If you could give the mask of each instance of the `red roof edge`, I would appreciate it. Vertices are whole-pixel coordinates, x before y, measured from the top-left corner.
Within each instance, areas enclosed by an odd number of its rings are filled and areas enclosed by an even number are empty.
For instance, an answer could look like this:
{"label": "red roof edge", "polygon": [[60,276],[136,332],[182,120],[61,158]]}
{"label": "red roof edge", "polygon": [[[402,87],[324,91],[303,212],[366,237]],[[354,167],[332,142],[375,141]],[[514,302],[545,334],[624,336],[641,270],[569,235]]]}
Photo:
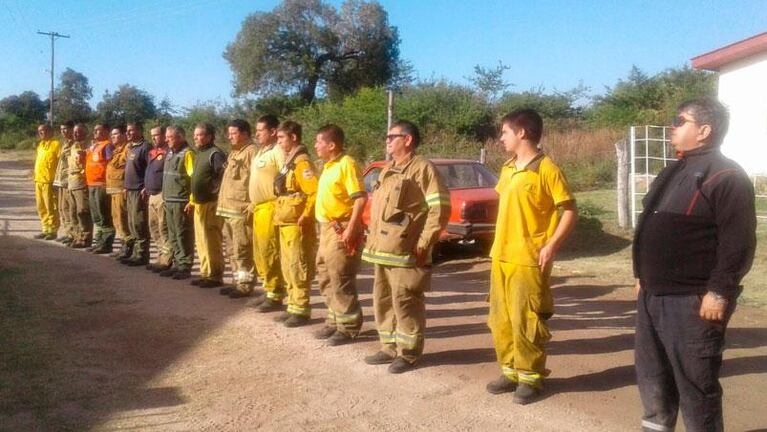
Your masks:
{"label": "red roof edge", "polygon": [[767,52],[767,32],[765,32],[731,44],[698,56],[691,59],[693,68],[698,69],[714,71],[718,71],[723,66],[734,62],[763,52]]}

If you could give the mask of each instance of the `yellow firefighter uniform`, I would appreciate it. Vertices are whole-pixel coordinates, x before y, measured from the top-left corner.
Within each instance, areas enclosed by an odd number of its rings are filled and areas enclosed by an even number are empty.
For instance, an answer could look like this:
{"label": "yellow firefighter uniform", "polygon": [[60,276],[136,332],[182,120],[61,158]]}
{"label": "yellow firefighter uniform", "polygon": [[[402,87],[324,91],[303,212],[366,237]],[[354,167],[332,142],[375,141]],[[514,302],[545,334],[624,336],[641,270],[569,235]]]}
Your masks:
{"label": "yellow firefighter uniform", "polygon": [[539,251],[553,235],[559,222],[557,207],[567,202],[574,201],[564,176],[558,167],[543,153],[539,153],[525,168],[517,169],[514,158],[508,161],[503,166],[496,189],[500,196],[498,216],[494,243],[490,254],[492,261],[491,273],[490,306],[488,321],[493,337],[497,358],[503,373],[509,380],[524,383],[540,389],[546,374],[544,344],[552,337],[545,322],[553,315],[553,302],[549,284],[551,266],[542,270],[538,265]]}
{"label": "yellow firefighter uniform", "polygon": [[285,160],[284,152],[275,145],[275,143],[258,149],[252,161],[250,174],[248,191],[253,215],[253,253],[257,272],[261,279],[267,298],[276,302],[281,302],[285,294],[279,259],[279,229],[273,224],[274,206],[276,197],[274,193],[274,181],[283,165]]}
{"label": "yellow firefighter uniform", "polygon": [[256,152],[255,145],[248,143],[244,147],[237,149],[232,149],[228,156],[227,165],[223,176],[216,214],[224,219],[224,233],[226,238],[227,252],[232,269],[233,278],[236,289],[245,293],[252,292],[255,272],[253,254],[253,234],[252,215],[249,211],[250,201],[248,192],[251,164]]}
{"label": "yellow firefighter uniform", "polygon": [[355,251],[347,251],[335,226],[339,229],[345,229],[351,216],[355,200],[366,195],[359,165],[349,156],[343,154],[325,163],[319,180],[317,198],[315,206],[315,217],[320,223],[320,235],[316,266],[320,292],[324,296],[328,309],[326,325],[349,337],[356,337],[361,329],[363,318],[356,287],[356,276],[359,271],[361,248]]}
{"label": "yellow firefighter uniform", "polygon": [[52,184],[54,180],[59,159],[60,151],[60,142],[54,138],[50,140],[41,140],[36,148],[35,153],[34,177],[36,206],[41,222],[43,234],[56,235],[59,226],[59,222],[57,200]]}
{"label": "yellow firefighter uniform", "polygon": [[[392,162],[381,171],[373,193],[368,240],[362,256],[363,260],[375,264],[374,301],[374,310],[382,351],[393,357],[399,356],[411,363],[415,362],[423,353],[425,322],[425,292],[430,289],[432,250],[448,221],[450,213],[450,197],[443,180],[431,162],[417,155],[413,155],[396,165]],[[425,250],[425,265],[417,266],[416,249]]]}
{"label": "yellow firefighter uniform", "polygon": [[283,275],[288,293],[287,312],[292,315],[310,317],[311,313],[310,303],[311,283],[314,277],[317,241],[314,216],[314,207],[318,184],[316,172],[304,146],[297,146],[288,157],[275,183],[275,192],[277,196],[275,209],[274,222],[280,228],[280,257]]}
{"label": "yellow firefighter uniform", "polygon": [[63,232],[63,238],[74,239],[74,222],[75,218],[74,209],[75,204],[70,196],[68,188],[68,178],[69,174],[68,169],[69,159],[69,155],[74,144],[74,141],[65,139],[60,142],[59,158],[53,184],[56,189],[60,226]]}

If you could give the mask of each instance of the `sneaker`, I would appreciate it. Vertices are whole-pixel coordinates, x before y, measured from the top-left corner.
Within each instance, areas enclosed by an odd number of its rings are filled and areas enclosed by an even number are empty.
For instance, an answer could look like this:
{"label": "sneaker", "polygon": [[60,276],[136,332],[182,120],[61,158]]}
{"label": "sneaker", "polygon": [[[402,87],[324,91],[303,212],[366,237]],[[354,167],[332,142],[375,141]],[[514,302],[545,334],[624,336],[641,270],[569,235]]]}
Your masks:
{"label": "sneaker", "polygon": [[178,280],[183,280],[187,279],[191,277],[191,271],[189,270],[177,270],[172,276],[173,279]]}
{"label": "sneaker", "polygon": [[338,346],[346,344],[352,341],[351,337],[341,332],[335,331],[333,335],[328,338],[327,341],[328,345],[333,346]]}
{"label": "sneaker", "polygon": [[514,395],[513,399],[513,403],[521,405],[526,405],[530,403],[535,402],[540,397],[541,393],[541,389],[534,387],[524,383],[520,383],[517,388]]}
{"label": "sneaker", "polygon": [[501,394],[505,393],[514,392],[517,387],[517,383],[508,379],[505,375],[501,375],[498,379],[490,382],[486,385],[486,389],[488,393],[493,394]]}
{"label": "sneaker", "polygon": [[179,270],[174,268],[169,268],[159,272],[159,276],[164,277],[171,277]]}
{"label": "sneaker", "polygon": [[322,340],[328,339],[336,333],[336,328],[325,325],[324,327],[314,333],[314,337],[317,339]]}
{"label": "sneaker", "polygon": [[284,322],[285,327],[290,328],[294,328],[303,326],[309,324],[310,318],[306,316],[292,315]]}
{"label": "sneaker", "polygon": [[40,240],[44,239],[49,235],[46,233],[41,233],[34,236],[33,237],[34,239],[38,239]]}
{"label": "sneaker", "polygon": [[258,305],[257,311],[263,313],[274,312],[282,310],[282,302],[273,300],[267,298],[259,307]]}
{"label": "sneaker", "polygon": [[402,357],[398,357],[388,366],[388,372],[392,374],[400,374],[408,371],[414,369],[414,364],[409,362]]}
{"label": "sneaker", "polygon": [[219,289],[219,294],[223,296],[227,296],[232,292],[236,289],[235,288],[231,286],[227,286]]}
{"label": "sneaker", "polygon": [[272,319],[276,322],[284,322],[288,320],[292,315],[287,312],[282,312],[277,316]]}
{"label": "sneaker", "polygon": [[195,278],[190,281],[190,285],[195,286],[199,286],[199,284],[205,279],[203,278]]}
{"label": "sneaker", "polygon": [[128,266],[133,267],[146,266],[148,261],[147,259],[143,258],[132,258],[134,259],[130,259],[127,263]]}
{"label": "sneaker", "polygon": [[382,351],[379,351],[374,354],[364,358],[364,362],[370,365],[376,365],[391,364],[396,358]]}

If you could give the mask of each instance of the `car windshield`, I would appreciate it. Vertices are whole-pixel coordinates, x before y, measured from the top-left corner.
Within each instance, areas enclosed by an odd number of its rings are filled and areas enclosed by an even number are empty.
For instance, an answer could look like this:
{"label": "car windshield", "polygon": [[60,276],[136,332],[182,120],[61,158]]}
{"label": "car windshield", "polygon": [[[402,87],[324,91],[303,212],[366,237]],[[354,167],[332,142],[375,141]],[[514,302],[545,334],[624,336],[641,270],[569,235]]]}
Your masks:
{"label": "car windshield", "polygon": [[449,189],[478,188],[494,188],[497,183],[497,179],[495,175],[484,166],[478,163],[460,163],[458,164],[444,164],[436,165],[437,170],[439,171]]}

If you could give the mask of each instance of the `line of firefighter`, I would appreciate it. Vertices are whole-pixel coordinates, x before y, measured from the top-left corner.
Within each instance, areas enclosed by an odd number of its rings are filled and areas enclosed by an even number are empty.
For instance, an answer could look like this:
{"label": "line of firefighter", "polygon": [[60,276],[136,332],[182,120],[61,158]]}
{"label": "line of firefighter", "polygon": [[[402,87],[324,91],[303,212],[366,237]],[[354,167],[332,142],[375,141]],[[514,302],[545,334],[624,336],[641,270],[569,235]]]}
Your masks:
{"label": "line of firefighter", "polygon": [[[152,146],[144,141],[140,123],[110,129],[106,124],[95,125],[92,144],[86,145],[87,129],[83,124],[62,123],[63,146],[53,139],[50,127],[40,125],[35,168],[36,199],[43,229],[36,238],[55,240],[60,216],[64,233],[60,242],[98,254],[111,253],[116,232],[122,239],[122,248],[111,255],[128,266],[143,266],[165,278],[190,279],[195,248],[200,258],[200,276],[190,283],[205,289],[223,286],[224,251],[230,260],[233,284],[220,288],[219,293],[233,298],[254,297],[248,304],[261,312],[283,311],[274,319],[290,328],[309,324],[311,281],[316,277],[329,312],[324,325],[314,336],[333,346],[350,342],[359,335],[363,319],[355,282],[362,259],[374,265],[373,306],[381,350],[363,360],[370,365],[388,364],[391,374],[411,370],[424,351],[425,293],[430,289],[433,249],[450,215],[449,192],[434,165],[415,153],[421,139],[417,126],[407,121],[396,122],[386,136],[387,152],[394,160],[382,170],[374,186],[367,240],[361,218],[367,197],[358,163],[344,152],[344,130],[332,124],[318,130],[314,147],[324,166],[319,176],[302,141],[301,125],[266,114],[256,120],[255,146],[249,122],[238,119],[228,123],[229,155],[213,144],[216,130],[207,122],[195,125],[193,150],[187,143],[182,126],[151,129]],[[575,201],[560,169],[538,149],[543,126],[539,115],[531,110],[518,110],[501,119],[501,141],[512,158],[504,164],[496,190],[500,194],[498,229],[491,253],[492,260],[489,325],[503,375],[486,387],[493,394],[515,391],[514,402],[525,404],[538,398],[546,375],[544,343],[551,337],[545,322],[554,311],[548,283],[554,256],[576,222]],[[157,261],[149,264],[149,238],[157,244]],[[256,272],[264,291],[255,290]]]}

